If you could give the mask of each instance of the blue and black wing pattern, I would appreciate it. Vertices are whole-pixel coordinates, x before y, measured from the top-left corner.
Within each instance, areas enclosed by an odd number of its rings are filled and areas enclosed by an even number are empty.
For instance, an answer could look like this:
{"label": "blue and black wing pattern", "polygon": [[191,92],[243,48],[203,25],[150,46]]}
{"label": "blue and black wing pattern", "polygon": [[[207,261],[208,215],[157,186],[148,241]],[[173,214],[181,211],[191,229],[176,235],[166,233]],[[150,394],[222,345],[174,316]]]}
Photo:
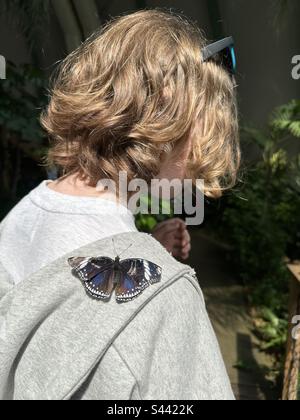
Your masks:
{"label": "blue and black wing pattern", "polygon": [[161,267],[149,261],[142,259],[128,259],[121,261],[118,256],[115,260],[107,257],[89,258],[74,257],[69,259],[68,261],[73,270],[73,274],[77,276],[83,283],[88,294],[97,299],[105,300],[109,300],[115,287],[116,300],[120,303],[130,301],[138,296],[150,285],[157,283],[161,281],[162,271]]}
{"label": "blue and black wing pattern", "polygon": [[120,262],[121,271],[120,278],[116,290],[116,297],[117,301],[126,301],[131,300],[140,295],[149,285],[154,284],[161,281],[161,277],[162,271],[161,267],[149,261],[141,259],[128,259]]}
{"label": "blue and black wing pattern", "polygon": [[97,299],[106,300],[110,298],[114,288],[114,262],[111,258],[103,257],[98,258],[70,258],[68,261],[73,270],[73,273],[82,280],[83,283],[88,294]]}

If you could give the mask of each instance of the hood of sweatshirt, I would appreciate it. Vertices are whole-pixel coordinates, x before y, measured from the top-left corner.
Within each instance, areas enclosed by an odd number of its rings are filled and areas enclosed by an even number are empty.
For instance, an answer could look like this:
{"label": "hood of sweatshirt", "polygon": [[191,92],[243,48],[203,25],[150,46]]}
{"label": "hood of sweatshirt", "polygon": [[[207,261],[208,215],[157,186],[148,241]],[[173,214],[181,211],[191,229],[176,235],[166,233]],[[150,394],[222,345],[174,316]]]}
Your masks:
{"label": "hood of sweatshirt", "polygon": [[[74,251],[47,266],[17,286],[13,285],[0,267],[0,399],[13,399],[16,391],[25,399],[37,399],[61,400],[71,398],[88,377],[106,351],[118,336],[152,298],[186,274],[190,274],[192,280],[194,272],[191,268],[178,262],[150,235],[139,233],[125,233],[111,238],[107,238]],[[95,300],[88,296],[82,283],[73,274],[68,262],[69,257],[106,257],[115,258],[114,245],[119,252],[130,247],[121,258],[140,258],[153,262],[162,268],[162,277],[160,282],[149,286],[134,300],[121,304],[116,301],[114,292],[109,302]],[[199,287],[196,279],[194,279],[195,287]]]}

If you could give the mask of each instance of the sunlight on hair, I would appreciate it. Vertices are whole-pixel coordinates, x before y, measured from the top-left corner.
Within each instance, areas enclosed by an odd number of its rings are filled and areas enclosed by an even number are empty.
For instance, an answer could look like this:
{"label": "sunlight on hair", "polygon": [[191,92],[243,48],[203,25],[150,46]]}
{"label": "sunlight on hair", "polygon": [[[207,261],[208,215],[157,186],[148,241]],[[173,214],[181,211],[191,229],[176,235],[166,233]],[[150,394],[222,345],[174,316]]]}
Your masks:
{"label": "sunlight on hair", "polygon": [[218,198],[225,189],[232,187],[235,183],[240,160],[236,99],[234,83],[224,69],[212,62],[203,63],[201,50],[207,43],[197,26],[174,13],[157,10],[148,10],[134,13],[113,20],[84,43],[62,63],[53,82],[50,103],[41,120],[53,143],[48,156],[49,164],[59,166],[64,174],[79,173],[93,185],[103,178],[115,179],[120,171],[126,171],[129,179],[140,178],[150,182],[159,172],[162,158],[180,142],[189,140],[192,135],[192,147],[188,162],[188,177],[195,180],[199,178],[205,181],[205,195]]}

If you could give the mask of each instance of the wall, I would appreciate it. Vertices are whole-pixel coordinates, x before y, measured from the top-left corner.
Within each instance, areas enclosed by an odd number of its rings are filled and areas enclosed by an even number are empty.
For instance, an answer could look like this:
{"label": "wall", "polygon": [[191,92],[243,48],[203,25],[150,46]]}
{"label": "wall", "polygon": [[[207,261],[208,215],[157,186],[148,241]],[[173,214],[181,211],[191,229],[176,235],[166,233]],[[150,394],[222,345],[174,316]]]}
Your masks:
{"label": "wall", "polygon": [[233,34],[236,40],[239,69],[239,78],[238,76],[241,114],[247,121],[252,121],[259,124],[263,124],[274,107],[286,103],[291,99],[300,97],[300,81],[294,81],[291,75],[292,67],[291,61],[293,56],[300,53],[300,2],[292,0],[293,6],[288,14],[282,21],[282,26],[275,25],[274,18],[274,0],[253,0],[249,1],[241,0],[222,0],[220,5],[224,28],[227,34]]}
{"label": "wall", "polygon": [[[286,26],[279,31],[273,24],[274,19],[273,0],[219,0],[219,7],[222,19],[221,23],[224,35],[233,34],[236,41],[239,71],[238,77],[241,117],[245,120],[261,125],[265,123],[271,110],[276,106],[285,103],[291,99],[300,97],[300,81],[294,81],[291,76],[291,60],[293,55],[300,54],[300,28],[299,24],[300,10],[300,2],[296,0],[289,0],[293,5],[292,9],[286,18]],[[204,30],[209,39],[213,38],[214,31],[210,21],[209,7],[212,3],[207,0],[167,0],[163,1],[155,0],[149,0],[145,2],[129,0],[123,0],[122,2],[116,1],[107,2],[106,14],[113,16],[135,9],[137,4],[145,3],[150,7],[162,7],[172,8],[183,12],[197,22]],[[50,23],[47,27],[39,40],[39,51],[38,64],[44,69],[51,72],[54,63],[65,56],[64,40],[58,22],[53,14],[49,18]],[[31,58],[30,51],[22,34],[9,20],[0,16],[0,54],[17,63],[28,62]],[[99,7],[104,4],[103,0],[98,0]]]}

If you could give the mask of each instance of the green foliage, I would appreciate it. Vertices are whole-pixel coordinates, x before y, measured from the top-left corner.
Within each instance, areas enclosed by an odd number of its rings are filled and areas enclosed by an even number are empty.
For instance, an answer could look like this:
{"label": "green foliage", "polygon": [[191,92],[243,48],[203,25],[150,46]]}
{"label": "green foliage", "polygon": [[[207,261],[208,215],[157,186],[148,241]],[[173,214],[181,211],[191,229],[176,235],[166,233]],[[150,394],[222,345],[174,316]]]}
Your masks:
{"label": "green foliage", "polygon": [[139,231],[145,232],[147,233],[151,233],[157,224],[164,221],[174,217],[174,211],[172,205],[169,201],[160,199],[159,202],[159,214],[155,215],[151,215],[151,210],[153,199],[149,196],[142,196],[140,199],[140,205],[143,204],[145,209],[148,209],[148,214],[144,214],[140,213],[136,215],[136,225]]}
{"label": "green foliage", "polygon": [[260,314],[262,322],[258,330],[261,337],[264,342],[262,349],[266,351],[272,350],[272,351],[277,353],[280,356],[282,356],[282,352],[285,348],[287,340],[288,326],[288,320],[281,318],[274,313],[269,307],[262,307],[260,310]]}
{"label": "green foliage", "polygon": [[223,216],[222,235],[233,244],[235,251],[233,257],[236,267],[249,291],[249,298],[252,305],[259,308],[262,322],[259,328],[259,333],[264,342],[263,348],[283,355],[286,340],[289,275],[285,263],[285,258],[291,248],[295,256],[300,256],[300,248],[297,249],[297,240],[299,246],[300,230],[299,216],[300,210],[300,156],[290,156],[284,148],[284,142],[289,136],[300,137],[300,101],[293,101],[277,110],[273,113],[266,133],[253,128],[244,128],[243,133],[243,138],[251,141],[260,151],[261,159],[246,172],[244,182],[238,194],[236,192],[227,199],[227,207]]}
{"label": "green foliage", "polygon": [[290,134],[295,137],[300,138],[300,101],[294,100],[290,102],[290,103],[279,108],[275,111],[272,117],[271,124],[272,128],[280,132],[286,132]]}
{"label": "green foliage", "polygon": [[46,150],[46,141],[39,123],[39,115],[46,99],[43,75],[37,70],[29,65],[25,65],[17,67],[9,62],[7,70],[7,79],[0,82],[0,177],[1,181],[0,186],[0,196],[9,199],[15,199],[17,194],[18,185],[23,176],[22,172],[24,160],[29,159],[38,163]]}
{"label": "green foliage", "polygon": [[238,370],[240,371],[247,372],[251,372],[253,371],[253,367],[248,361],[242,360],[238,360],[234,366],[233,364],[233,368]]}

